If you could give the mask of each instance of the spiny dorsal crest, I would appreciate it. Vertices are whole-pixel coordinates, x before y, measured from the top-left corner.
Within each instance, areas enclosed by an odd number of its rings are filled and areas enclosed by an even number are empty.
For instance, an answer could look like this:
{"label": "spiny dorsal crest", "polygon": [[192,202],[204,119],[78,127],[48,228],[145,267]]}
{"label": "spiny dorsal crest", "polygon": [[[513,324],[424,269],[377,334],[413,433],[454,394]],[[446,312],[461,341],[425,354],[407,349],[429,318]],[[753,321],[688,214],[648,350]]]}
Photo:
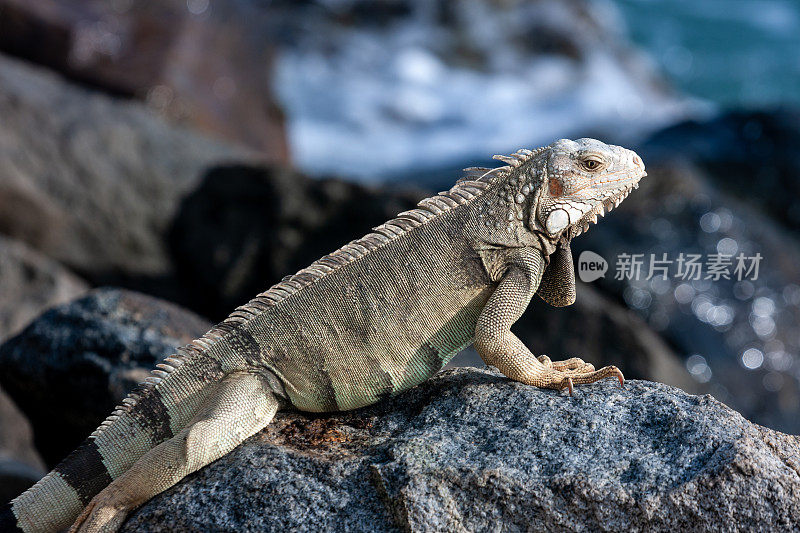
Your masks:
{"label": "spiny dorsal crest", "polygon": [[515,153],[508,155],[494,155],[493,159],[502,161],[512,168],[516,168],[543,152],[547,147],[542,147],[534,150],[524,149],[518,149]]}
{"label": "spiny dorsal crest", "polygon": [[506,176],[509,172],[535,157],[544,151],[548,147],[541,147],[534,150],[525,149],[523,148],[510,155],[494,155],[493,159],[507,163],[504,166],[492,168],[482,167],[470,167],[463,169],[463,174],[457,183],[470,180],[476,181],[489,182],[493,178],[499,176]]}

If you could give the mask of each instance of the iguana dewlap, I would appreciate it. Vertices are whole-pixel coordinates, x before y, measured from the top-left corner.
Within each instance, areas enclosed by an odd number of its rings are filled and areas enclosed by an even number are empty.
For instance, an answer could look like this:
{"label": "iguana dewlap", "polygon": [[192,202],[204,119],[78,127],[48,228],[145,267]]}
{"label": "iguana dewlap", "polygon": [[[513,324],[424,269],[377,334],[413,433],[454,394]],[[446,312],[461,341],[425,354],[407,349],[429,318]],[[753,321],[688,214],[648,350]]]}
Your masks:
{"label": "iguana dewlap", "polygon": [[72,526],[75,532],[116,531],[132,510],[192,472],[221,457],[267,425],[280,408],[323,412],[359,408],[403,392],[434,375],[459,351],[473,341],[480,356],[515,381],[552,389],[568,389],[609,376],[623,377],[616,367],[595,368],[577,358],[555,363],[545,356],[537,357],[509,330],[536,294],[554,306],[570,305],[575,299],[575,280],[569,242],[628,195],[646,173],[641,159],[630,150],[589,139],[560,140],[544,148],[497,158],[508,164],[496,169],[468,169],[468,176],[446,192],[422,201],[417,208],[403,213],[257,296],[199,339],[165,360],[139,388],[130,394],[86,442],[30,489],[0,511],[0,531],[56,531]]}

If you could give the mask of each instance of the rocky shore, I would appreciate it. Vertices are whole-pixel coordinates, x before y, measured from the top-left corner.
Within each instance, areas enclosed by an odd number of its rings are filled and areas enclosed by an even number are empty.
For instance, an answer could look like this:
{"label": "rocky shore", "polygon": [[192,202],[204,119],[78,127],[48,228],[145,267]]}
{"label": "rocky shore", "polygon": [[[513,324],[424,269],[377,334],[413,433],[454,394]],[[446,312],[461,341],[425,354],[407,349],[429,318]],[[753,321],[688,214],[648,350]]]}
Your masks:
{"label": "rocky shore", "polygon": [[[632,381],[623,391],[606,382],[579,389],[575,397],[522,387],[485,368],[474,350],[453,359],[446,373],[394,400],[357,412],[318,417],[289,412],[234,452],[148,503],[129,520],[127,531],[316,529],[321,530],[437,530],[532,529],[701,531],[733,524],[743,530],[798,529],[800,416],[800,211],[794,162],[800,150],[800,112],[789,108],[697,114],[614,29],[614,23],[581,1],[507,4],[495,22],[507,32],[465,43],[486,6],[479,0],[423,12],[417,2],[272,2],[269,21],[259,9],[194,13],[204,2],[166,2],[159,8],[97,2],[31,3],[0,0],[0,503],[24,489],[78,445],[155,364],[254,295],[403,210],[459,177],[454,168],[474,165],[479,149],[507,152],[547,135],[588,135],[631,142],[647,163],[649,176],[629,200],[573,243],[574,252],[594,251],[610,264],[604,279],[579,284],[577,304],[561,309],[535,300],[513,330],[538,354],[618,365]],[[651,258],[740,253],[764,258],[757,279],[687,280],[676,275],[674,262],[666,279],[615,277],[619,257],[633,253]],[[466,86],[452,82],[442,102],[419,99],[426,84],[454,79],[470,81],[499,103],[505,93],[490,83],[518,68],[530,76],[506,96],[536,119],[497,133],[499,110],[452,99]],[[585,87],[599,64],[613,69],[625,103],[639,101],[642,117],[623,107],[600,107]],[[391,64],[376,66],[375,39],[405,51]],[[127,63],[146,32],[155,37],[147,61]],[[107,28],[123,28],[114,55],[101,46]],[[262,49],[254,34],[287,22]],[[341,106],[321,109],[316,98],[326,89]],[[278,94],[300,76],[310,81],[293,95]],[[390,159],[386,132],[402,130]],[[407,23],[415,18],[432,33],[418,36]],[[315,37],[324,29],[336,37],[329,49]],[[358,84],[359,76],[377,69],[374,85]],[[44,28],[53,40],[27,46]],[[458,136],[457,124],[470,124],[472,136]],[[88,37],[96,47],[82,57]],[[312,77],[323,56],[331,60]],[[391,106],[383,99],[396,87]],[[276,101],[285,100],[287,120]]]}

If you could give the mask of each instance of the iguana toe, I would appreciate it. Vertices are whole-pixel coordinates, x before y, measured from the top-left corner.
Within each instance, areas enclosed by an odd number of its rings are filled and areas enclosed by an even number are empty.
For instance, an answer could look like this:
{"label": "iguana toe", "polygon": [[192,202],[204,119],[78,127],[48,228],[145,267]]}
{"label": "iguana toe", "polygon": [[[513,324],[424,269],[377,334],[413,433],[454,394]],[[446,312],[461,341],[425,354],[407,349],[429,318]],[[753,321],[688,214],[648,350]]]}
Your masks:
{"label": "iguana toe", "polygon": [[86,508],[69,530],[69,533],[113,533],[119,530],[128,514],[129,510],[120,508],[110,505],[105,505],[95,499]]}

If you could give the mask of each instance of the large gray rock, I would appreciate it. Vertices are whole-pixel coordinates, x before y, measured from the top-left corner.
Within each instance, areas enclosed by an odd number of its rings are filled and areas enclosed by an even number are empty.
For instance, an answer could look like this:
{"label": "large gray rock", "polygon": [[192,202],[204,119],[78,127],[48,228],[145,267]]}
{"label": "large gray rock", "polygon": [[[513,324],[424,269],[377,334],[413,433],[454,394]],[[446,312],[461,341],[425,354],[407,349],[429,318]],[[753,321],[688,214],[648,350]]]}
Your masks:
{"label": "large gray rock", "polygon": [[178,347],[205,333],[212,325],[196,315],[170,303],[137,293],[115,289],[97,289],[80,299],[48,311],[18,335],[0,346],[0,383],[29,418],[34,428],[36,445],[49,465],[57,463],[89,435],[131,389],[143,380],[158,361],[171,354]]}
{"label": "large gray rock", "polygon": [[38,253],[22,243],[0,236],[0,342],[15,334],[47,308],[64,303],[87,291],[89,286],[85,282],[56,262]]}
{"label": "large gray rock", "polygon": [[667,386],[648,382],[629,382],[623,390],[610,381],[579,388],[573,397],[516,383],[490,371],[461,369],[444,373],[398,398],[364,410],[328,416],[280,414],[271,426],[228,455],[145,504],[127,521],[123,531],[488,531],[599,530],[624,531],[795,530],[800,528],[800,460],[798,439],[754,425],[709,396],[694,397]]}
{"label": "large gray rock", "polygon": [[123,277],[161,276],[171,268],[163,242],[163,234],[176,210],[180,198],[196,184],[203,169],[215,162],[243,155],[244,151],[209,140],[182,128],[171,126],[140,104],[115,100],[68,84],[58,77],[0,56],[0,226],[0,232],[22,241],[71,267],[95,283]]}

